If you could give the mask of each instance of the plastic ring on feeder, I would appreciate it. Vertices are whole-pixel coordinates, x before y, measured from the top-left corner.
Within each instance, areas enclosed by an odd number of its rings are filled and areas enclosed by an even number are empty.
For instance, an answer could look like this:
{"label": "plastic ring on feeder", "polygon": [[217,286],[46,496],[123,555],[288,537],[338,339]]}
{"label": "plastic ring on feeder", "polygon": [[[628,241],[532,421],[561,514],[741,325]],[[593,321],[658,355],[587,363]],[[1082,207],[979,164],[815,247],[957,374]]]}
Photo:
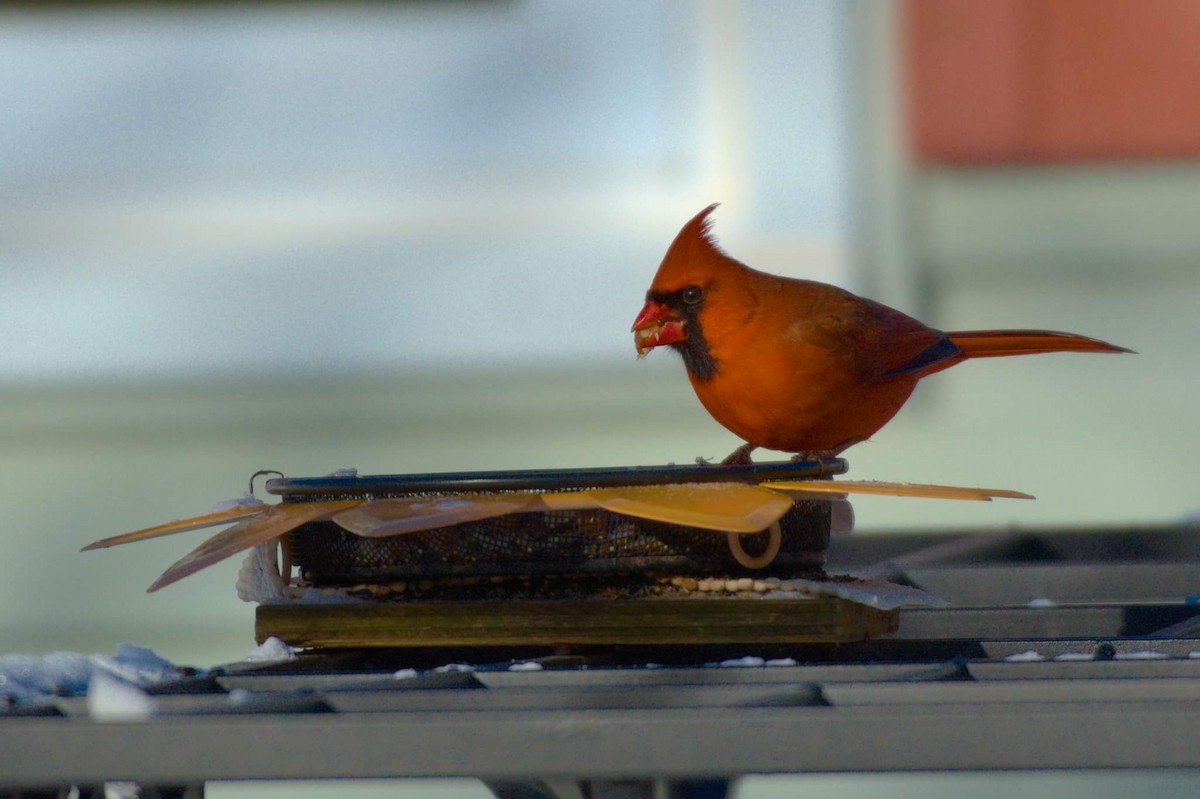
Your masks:
{"label": "plastic ring on feeder", "polygon": [[730,551],[734,559],[742,566],[749,569],[761,569],[771,564],[778,554],[781,546],[782,534],[780,524],[776,520],[767,530],[769,537],[766,549],[760,554],[756,556],[749,555],[742,546],[740,533],[727,532],[727,538]]}

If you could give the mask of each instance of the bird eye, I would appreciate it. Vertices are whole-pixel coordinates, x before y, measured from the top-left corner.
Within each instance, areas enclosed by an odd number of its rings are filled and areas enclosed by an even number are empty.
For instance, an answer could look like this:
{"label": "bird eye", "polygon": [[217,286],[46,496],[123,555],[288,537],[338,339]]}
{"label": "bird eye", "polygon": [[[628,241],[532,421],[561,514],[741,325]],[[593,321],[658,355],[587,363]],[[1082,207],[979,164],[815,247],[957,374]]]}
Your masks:
{"label": "bird eye", "polygon": [[683,289],[681,295],[683,300],[686,304],[693,305],[698,304],[704,298],[704,292],[702,287],[698,285],[689,285]]}

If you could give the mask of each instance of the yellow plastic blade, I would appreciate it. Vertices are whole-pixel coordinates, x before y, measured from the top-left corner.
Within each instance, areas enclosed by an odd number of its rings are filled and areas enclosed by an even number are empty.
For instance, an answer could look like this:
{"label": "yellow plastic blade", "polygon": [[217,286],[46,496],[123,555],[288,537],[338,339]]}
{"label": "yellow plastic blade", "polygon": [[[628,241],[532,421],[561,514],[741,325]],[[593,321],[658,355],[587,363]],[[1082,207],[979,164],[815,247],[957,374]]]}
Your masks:
{"label": "yellow plastic blade", "polygon": [[259,502],[255,504],[241,504],[198,516],[173,521],[152,527],[103,539],[83,547],[81,551],[85,551],[103,548],[185,532],[247,519],[262,513],[272,506]]}
{"label": "yellow plastic blade", "polygon": [[283,503],[270,506],[268,510],[221,532],[212,537],[167,569],[147,590],[153,592],[239,552],[282,535],[305,523],[322,519],[361,503],[361,499],[335,502]]}
{"label": "yellow plastic blade", "polygon": [[839,495],[855,494],[983,501],[989,501],[994,498],[1035,499],[1031,494],[1005,489],[978,488],[880,481],[814,481],[787,481],[762,483],[760,487],[782,491]]}
{"label": "yellow plastic blade", "polygon": [[388,537],[490,518],[520,511],[537,499],[535,494],[492,494],[488,495],[463,495],[440,497],[419,497],[376,500],[337,514],[332,520],[348,531],[365,538]]}
{"label": "yellow plastic blade", "polygon": [[785,495],[742,483],[690,483],[659,486],[644,486],[598,489],[542,495],[543,504],[553,509],[571,509],[585,507],[588,501],[608,511],[650,520],[724,532],[743,533],[757,533],[768,527],[792,507],[792,499]]}

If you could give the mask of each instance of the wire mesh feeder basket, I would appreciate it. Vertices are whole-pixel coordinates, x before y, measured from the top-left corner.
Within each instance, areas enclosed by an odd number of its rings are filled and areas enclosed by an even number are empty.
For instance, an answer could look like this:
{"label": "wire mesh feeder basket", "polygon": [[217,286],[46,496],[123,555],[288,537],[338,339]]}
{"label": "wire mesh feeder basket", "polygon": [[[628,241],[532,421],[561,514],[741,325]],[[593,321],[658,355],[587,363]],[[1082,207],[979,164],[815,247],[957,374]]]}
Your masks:
{"label": "wire mesh feeder basket", "polygon": [[465,578],[534,577],[568,575],[601,580],[652,573],[748,575],[760,578],[775,574],[814,573],[823,566],[831,532],[831,504],[827,501],[789,497],[790,508],[761,532],[723,532],[716,522],[699,518],[699,526],[623,512],[622,500],[651,503],[661,496],[669,497],[673,486],[688,486],[689,498],[706,489],[719,494],[727,484],[753,485],[773,481],[795,481],[842,473],[847,467],[840,459],[731,466],[710,465],[352,477],[284,478],[267,481],[266,488],[287,502],[366,500],[366,507],[383,500],[419,497],[451,502],[472,498],[538,495],[565,498],[604,495],[607,507],[546,508],[510,513],[397,535],[365,538],[330,520],[310,522],[288,532],[288,550],[303,582],[315,586],[343,586]]}

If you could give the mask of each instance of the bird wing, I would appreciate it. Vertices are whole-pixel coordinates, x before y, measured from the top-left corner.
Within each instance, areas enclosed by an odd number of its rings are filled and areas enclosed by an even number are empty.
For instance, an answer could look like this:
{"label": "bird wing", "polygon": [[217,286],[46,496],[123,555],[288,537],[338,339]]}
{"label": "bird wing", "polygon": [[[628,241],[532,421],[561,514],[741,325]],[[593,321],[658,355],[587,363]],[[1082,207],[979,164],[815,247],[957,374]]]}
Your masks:
{"label": "bird wing", "polygon": [[922,374],[961,355],[961,351],[942,333],[895,309],[831,286],[813,283],[808,291],[815,296],[810,312],[798,322],[800,335],[806,342],[842,355],[861,378],[888,378],[902,375]]}

